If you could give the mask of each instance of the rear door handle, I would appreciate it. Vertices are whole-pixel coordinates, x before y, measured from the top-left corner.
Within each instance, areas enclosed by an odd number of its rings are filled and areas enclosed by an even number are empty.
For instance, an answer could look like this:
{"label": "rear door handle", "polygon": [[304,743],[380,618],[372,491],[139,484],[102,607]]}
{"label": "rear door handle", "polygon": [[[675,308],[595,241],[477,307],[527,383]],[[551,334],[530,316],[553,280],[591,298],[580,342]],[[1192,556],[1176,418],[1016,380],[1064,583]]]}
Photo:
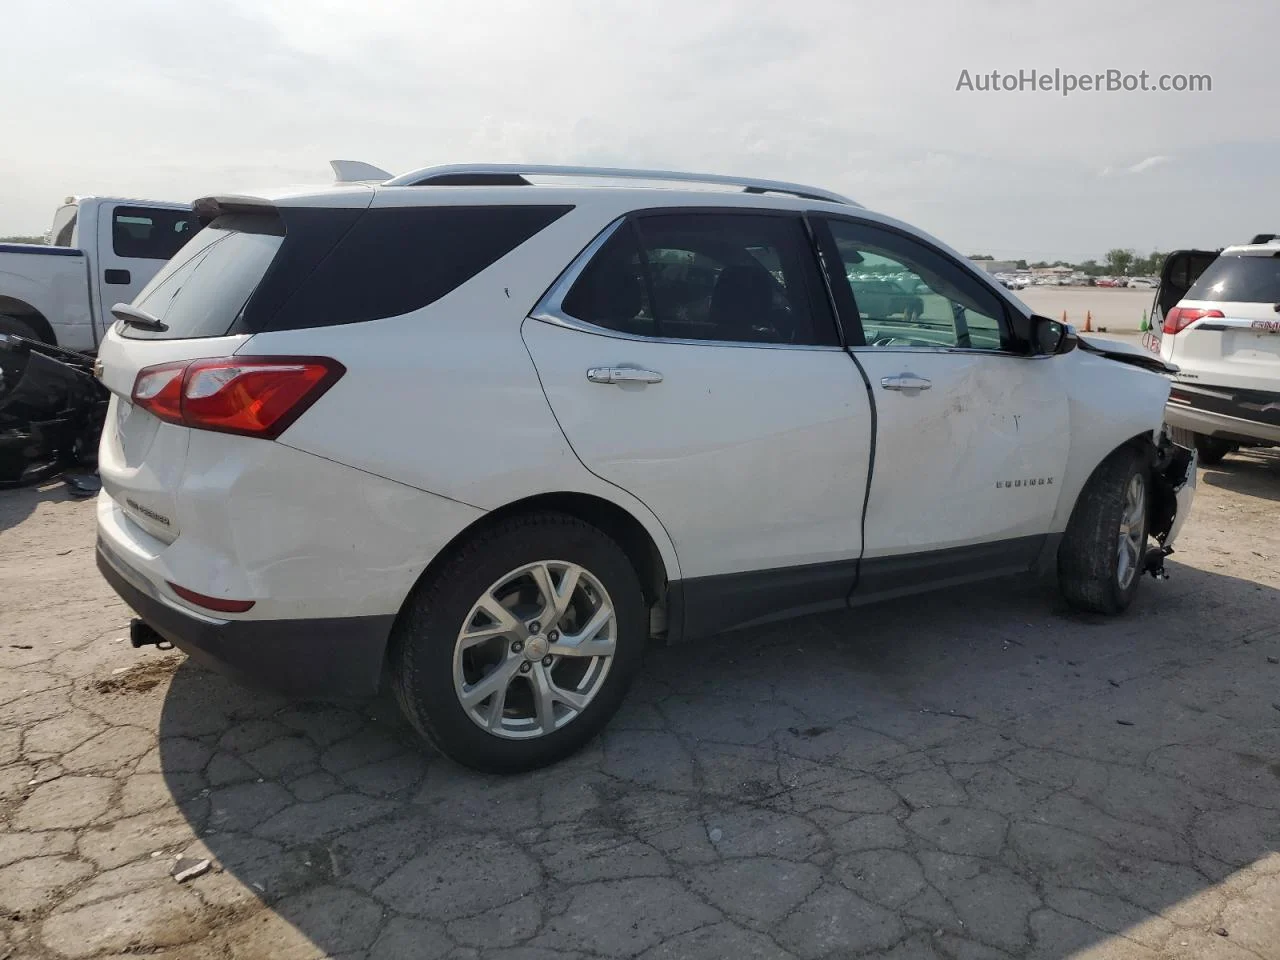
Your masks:
{"label": "rear door handle", "polygon": [[629,383],[650,384],[662,382],[663,375],[655,371],[634,367],[618,366],[616,367],[597,367],[588,369],[586,376],[590,382],[602,384],[622,384]]}
{"label": "rear door handle", "polygon": [[882,378],[881,382],[883,389],[898,391],[917,391],[930,389],[932,385],[930,380],[918,376],[912,373],[903,373],[901,374]]}
{"label": "rear door handle", "polygon": [[131,276],[130,271],[123,269],[106,269],[104,272],[104,282],[108,284],[127,285],[131,283]]}

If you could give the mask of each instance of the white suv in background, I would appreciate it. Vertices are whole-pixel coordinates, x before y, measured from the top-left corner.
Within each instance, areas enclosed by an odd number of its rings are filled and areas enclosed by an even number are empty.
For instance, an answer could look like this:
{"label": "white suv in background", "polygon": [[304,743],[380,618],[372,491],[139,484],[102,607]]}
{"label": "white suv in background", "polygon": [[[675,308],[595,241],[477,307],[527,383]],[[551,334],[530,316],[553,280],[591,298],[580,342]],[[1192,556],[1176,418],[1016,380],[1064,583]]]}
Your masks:
{"label": "white suv in background", "polygon": [[[301,693],[370,693],[387,674],[411,722],[447,754],[478,769],[516,770],[555,761],[588,740],[618,707],[651,635],[676,643],[755,623],[1009,574],[1054,570],[1069,603],[1110,614],[1129,605],[1145,568],[1156,572],[1191,504],[1195,457],[1161,432],[1169,383],[1161,360],[1140,350],[1089,344],[1053,320],[1035,316],[961,256],[921,232],[820,188],[667,172],[482,166],[426,169],[378,184],[197,201],[204,228],[127,307],[101,344],[102,378],[113,395],[101,449],[98,560],[105,577],[138,612],[135,641],[170,640],[197,659],[240,677]],[[911,297],[873,296],[883,277],[910,278]]]}
{"label": "white suv in background", "polygon": [[1164,311],[1160,355],[1179,368],[1166,413],[1166,422],[1181,434],[1180,442],[1194,443],[1203,463],[1214,464],[1238,446],[1280,446],[1280,239],[1264,234],[1249,244],[1225,248],[1199,275],[1176,306]]}

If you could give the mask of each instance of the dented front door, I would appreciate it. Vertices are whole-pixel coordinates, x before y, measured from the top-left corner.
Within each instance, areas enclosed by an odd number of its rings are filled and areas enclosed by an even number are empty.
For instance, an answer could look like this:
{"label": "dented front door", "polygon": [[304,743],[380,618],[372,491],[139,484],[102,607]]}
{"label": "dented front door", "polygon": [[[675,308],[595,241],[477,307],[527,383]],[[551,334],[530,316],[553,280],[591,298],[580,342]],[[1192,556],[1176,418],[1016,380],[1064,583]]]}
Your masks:
{"label": "dented front door", "polygon": [[[864,560],[1033,537],[1049,531],[1070,442],[1067,401],[1049,365],[1055,360],[990,352],[874,346],[851,351],[867,375],[875,401],[877,421],[874,460],[864,531]],[[913,390],[911,375],[928,384]],[[1024,540],[1025,549],[1034,553],[1037,544]]]}

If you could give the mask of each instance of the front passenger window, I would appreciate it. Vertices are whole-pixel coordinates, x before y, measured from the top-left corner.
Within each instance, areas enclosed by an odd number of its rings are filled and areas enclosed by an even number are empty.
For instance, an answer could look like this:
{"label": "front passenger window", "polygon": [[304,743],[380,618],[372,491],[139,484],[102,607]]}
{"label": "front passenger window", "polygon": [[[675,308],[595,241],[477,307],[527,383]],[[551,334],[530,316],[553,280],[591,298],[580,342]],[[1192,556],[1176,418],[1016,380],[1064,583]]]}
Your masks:
{"label": "front passenger window", "polygon": [[866,345],[880,347],[932,347],[1001,350],[1009,343],[1003,325],[1004,308],[997,296],[942,255],[910,237],[869,224],[833,220],[828,222],[840,257],[844,277],[831,277],[832,283],[847,282],[854,298]]}

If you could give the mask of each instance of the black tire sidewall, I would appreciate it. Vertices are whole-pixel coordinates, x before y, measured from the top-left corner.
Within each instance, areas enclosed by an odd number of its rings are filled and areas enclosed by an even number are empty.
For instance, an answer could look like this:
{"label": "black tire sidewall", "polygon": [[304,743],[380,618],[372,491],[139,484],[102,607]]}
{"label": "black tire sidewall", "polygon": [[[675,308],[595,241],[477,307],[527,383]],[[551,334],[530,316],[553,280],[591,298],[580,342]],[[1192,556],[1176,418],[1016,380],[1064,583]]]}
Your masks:
{"label": "black tire sidewall", "polygon": [[[396,628],[393,644],[397,692],[408,717],[444,754],[465,765],[491,772],[514,772],[546,765],[570,755],[595,736],[619,707],[642,661],[648,630],[647,610],[634,568],[620,547],[601,531],[571,517],[544,515],[511,521],[488,531],[450,560],[412,599]],[[616,652],[602,687],[583,713],[552,734],[527,740],[511,740],[496,736],[477,726],[459,703],[453,683],[453,653],[458,631],[475,602],[501,577],[522,565],[542,560],[560,560],[580,564],[598,579],[608,593],[618,619]]]}
{"label": "black tire sidewall", "polygon": [[[1150,525],[1151,481],[1147,460],[1138,450],[1126,448],[1114,452],[1095,471],[1080,494],[1059,552],[1059,574],[1064,593],[1072,605],[1102,613],[1119,613],[1130,605],[1140,586]],[[1144,530],[1137,571],[1126,588],[1119,585],[1117,551],[1119,532],[1128,485],[1135,474],[1142,476],[1147,504],[1143,520]]]}
{"label": "black tire sidewall", "polygon": [[37,331],[24,321],[9,315],[0,314],[0,333],[10,334],[41,342],[41,338]]}

